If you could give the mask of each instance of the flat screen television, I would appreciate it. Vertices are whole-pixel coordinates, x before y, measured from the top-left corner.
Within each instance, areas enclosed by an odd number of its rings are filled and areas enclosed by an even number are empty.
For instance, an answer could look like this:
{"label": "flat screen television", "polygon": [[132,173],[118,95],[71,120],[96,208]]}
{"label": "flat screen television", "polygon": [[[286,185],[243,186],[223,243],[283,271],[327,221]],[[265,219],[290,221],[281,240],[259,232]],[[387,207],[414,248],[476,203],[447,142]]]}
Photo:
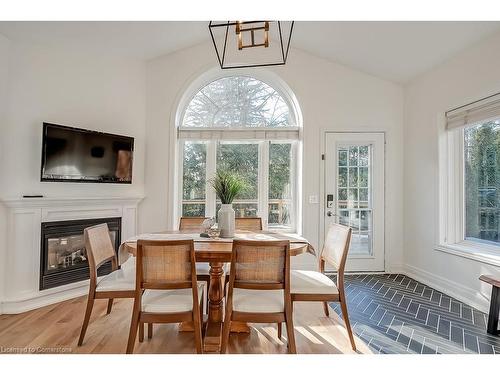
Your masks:
{"label": "flat screen television", "polygon": [[43,123],[42,159],[41,168],[41,181],[78,182],[121,183],[128,184],[132,183],[132,174],[134,138],[126,136],[117,135],[47,123]]}

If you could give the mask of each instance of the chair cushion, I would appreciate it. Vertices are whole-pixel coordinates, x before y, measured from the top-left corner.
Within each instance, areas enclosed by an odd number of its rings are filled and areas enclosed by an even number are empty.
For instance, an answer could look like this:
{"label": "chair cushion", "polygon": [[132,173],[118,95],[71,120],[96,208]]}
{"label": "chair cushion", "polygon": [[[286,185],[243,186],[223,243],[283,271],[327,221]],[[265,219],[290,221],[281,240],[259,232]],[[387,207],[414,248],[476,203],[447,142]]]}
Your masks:
{"label": "chair cushion", "polygon": [[[193,304],[192,289],[176,289],[174,290],[146,290],[142,296],[142,311],[152,313],[165,313],[184,312],[193,310]],[[198,282],[198,295],[199,301],[200,304],[202,293],[206,282]]]}
{"label": "chair cushion", "polygon": [[99,280],[96,287],[96,292],[124,291],[135,290],[135,259],[129,259],[122,265],[120,269],[114,271],[107,275],[106,275]]}
{"label": "chair cushion", "polygon": [[240,312],[265,313],[284,312],[284,290],[257,290],[234,288],[233,293],[233,310]]}
{"label": "chair cushion", "polygon": [[292,294],[338,294],[338,290],[334,281],[322,273],[315,271],[296,270],[292,270],[290,274],[291,285],[290,288]]}
{"label": "chair cushion", "polygon": [[136,269],[136,258],[132,256],[131,257],[121,264],[120,268],[123,270],[128,272],[129,271],[133,272],[135,275]]}

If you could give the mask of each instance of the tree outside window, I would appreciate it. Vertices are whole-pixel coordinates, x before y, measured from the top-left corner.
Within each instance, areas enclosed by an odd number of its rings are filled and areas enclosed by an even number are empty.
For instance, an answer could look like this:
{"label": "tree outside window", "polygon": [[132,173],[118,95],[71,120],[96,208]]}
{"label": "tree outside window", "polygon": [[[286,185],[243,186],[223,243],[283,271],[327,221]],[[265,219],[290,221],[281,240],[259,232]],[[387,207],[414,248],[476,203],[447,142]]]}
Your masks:
{"label": "tree outside window", "polygon": [[471,240],[500,243],[499,233],[500,229],[500,121],[490,121],[475,126],[467,127],[464,131],[465,190],[465,238]]}

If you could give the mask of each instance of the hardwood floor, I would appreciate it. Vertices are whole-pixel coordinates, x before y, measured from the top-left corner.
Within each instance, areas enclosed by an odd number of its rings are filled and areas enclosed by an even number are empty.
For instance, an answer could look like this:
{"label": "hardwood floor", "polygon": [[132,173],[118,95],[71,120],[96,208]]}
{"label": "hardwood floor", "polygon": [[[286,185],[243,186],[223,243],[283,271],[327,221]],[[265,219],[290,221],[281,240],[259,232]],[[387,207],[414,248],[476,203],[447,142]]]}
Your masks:
{"label": "hardwood floor", "polygon": [[[84,314],[86,298],[82,297],[16,315],[0,315],[0,352],[26,352],[65,353],[125,353],[132,309],[132,300],[115,300],[111,314],[105,316],[107,301],[101,300],[96,301],[83,346],[78,347],[77,342]],[[321,303],[296,303],[294,307],[294,318],[297,349],[298,354],[319,353],[354,353],[351,349],[345,328],[334,311],[330,310],[330,318],[325,317]],[[286,330],[283,328],[283,342],[277,338],[277,326],[273,324],[252,324],[251,334],[231,334],[227,353],[260,353],[265,354],[286,353]],[[136,342],[135,353],[195,353],[194,335],[190,332],[179,332],[176,324],[159,324],[154,326],[154,335],[151,340],[145,339],[143,343]],[[362,340],[355,338],[359,353],[370,353],[370,350]]]}

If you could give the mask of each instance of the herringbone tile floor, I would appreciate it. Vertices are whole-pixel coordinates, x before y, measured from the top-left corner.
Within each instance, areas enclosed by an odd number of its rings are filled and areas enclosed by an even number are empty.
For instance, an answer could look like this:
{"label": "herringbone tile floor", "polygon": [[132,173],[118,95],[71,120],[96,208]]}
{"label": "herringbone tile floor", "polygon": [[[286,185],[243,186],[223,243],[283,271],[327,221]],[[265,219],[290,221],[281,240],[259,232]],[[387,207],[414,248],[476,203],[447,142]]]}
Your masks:
{"label": "herringbone tile floor", "polygon": [[[500,337],[486,334],[487,315],[457,300],[404,275],[396,274],[379,274],[375,275],[346,275],[346,292],[350,320],[355,334],[368,344],[374,352],[385,353],[413,353],[432,354],[471,353],[500,354]],[[340,305],[332,302],[331,307],[341,316]]]}

